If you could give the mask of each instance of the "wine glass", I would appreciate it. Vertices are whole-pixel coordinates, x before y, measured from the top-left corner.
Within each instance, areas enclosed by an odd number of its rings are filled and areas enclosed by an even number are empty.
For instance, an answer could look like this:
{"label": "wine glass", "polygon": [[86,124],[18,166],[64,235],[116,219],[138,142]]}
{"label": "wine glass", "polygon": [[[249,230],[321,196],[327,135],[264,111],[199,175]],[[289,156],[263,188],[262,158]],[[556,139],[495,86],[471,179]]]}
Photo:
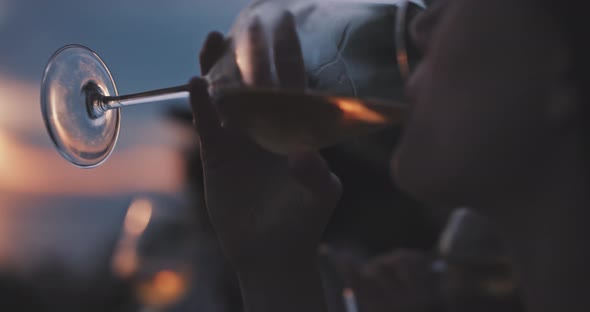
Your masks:
{"label": "wine glass", "polygon": [[[366,98],[339,96],[324,92],[255,88],[248,85],[246,77],[250,66],[248,58],[257,56],[247,55],[250,47],[267,43],[241,39],[248,37],[248,32],[237,26],[232,30],[225,54],[214,66],[208,75],[203,78],[208,82],[210,95],[221,103],[225,103],[241,120],[245,132],[264,148],[272,152],[284,154],[302,146],[316,149],[334,144],[345,139],[371,132],[401,121],[405,107],[403,103]],[[188,84],[179,86],[120,96],[113,78],[107,66],[95,52],[81,45],[69,45],[60,49],[50,58],[43,76],[41,91],[41,110],[47,130],[58,152],[75,166],[82,168],[96,167],[106,160],[112,152],[118,138],[121,119],[121,107],[188,98]],[[407,15],[412,6],[410,1],[400,1],[397,5],[394,36],[395,56],[391,56],[391,63],[396,66],[400,77],[406,78],[411,68],[407,47]],[[303,59],[302,51],[292,51],[294,58]],[[231,104],[245,101],[252,104],[247,107]],[[329,79],[343,79],[340,75]]]}

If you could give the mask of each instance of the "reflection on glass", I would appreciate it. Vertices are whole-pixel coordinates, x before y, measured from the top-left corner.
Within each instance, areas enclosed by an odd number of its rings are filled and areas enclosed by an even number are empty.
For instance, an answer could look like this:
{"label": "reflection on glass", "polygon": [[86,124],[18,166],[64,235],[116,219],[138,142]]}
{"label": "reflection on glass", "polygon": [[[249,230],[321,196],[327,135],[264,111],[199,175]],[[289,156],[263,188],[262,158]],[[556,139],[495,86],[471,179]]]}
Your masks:
{"label": "reflection on glass", "polygon": [[[264,147],[274,152],[283,153],[294,147],[319,148],[366,131],[371,125],[398,122],[404,105],[389,103],[398,108],[388,116],[371,110],[371,100],[353,98],[367,95],[369,88],[401,93],[402,78],[407,77],[410,67],[406,42],[409,1],[403,0],[390,5],[359,2],[306,2],[306,7],[292,9],[308,16],[304,19],[298,19],[297,32],[287,29],[277,30],[275,41],[302,42],[283,52],[286,56],[279,57],[262,24],[256,29],[251,23],[261,17],[266,18],[264,8],[249,7],[239,17],[227,41],[225,53],[204,78],[209,84],[209,92],[215,99],[224,98],[231,90],[239,90],[241,103],[247,101],[253,88],[253,74],[257,64],[269,57],[271,61],[299,65],[309,73],[310,87],[333,95],[300,91],[314,102],[335,106],[340,110],[326,110],[319,117],[328,121],[326,126],[305,129],[305,116],[287,130],[280,123],[269,121],[265,125],[278,127],[264,132],[245,129]],[[60,153],[74,165],[84,168],[94,167],[106,160],[114,148],[119,132],[121,107],[187,97],[188,86],[184,85],[134,94],[119,96],[111,74],[102,60],[90,49],[76,44],[61,49],[52,56],[44,73],[41,95],[41,108],[48,132]],[[299,111],[301,102],[287,101],[293,94],[271,88],[263,95],[266,103],[280,103],[283,110]],[[245,122],[276,118],[266,112],[249,107],[251,120]],[[279,148],[267,142],[277,142],[276,133],[288,135],[293,142]],[[279,81],[281,66],[269,64],[273,82]],[[328,23],[324,32],[308,30],[320,20]],[[322,17],[326,10],[340,9],[337,17],[328,20]],[[353,116],[356,123],[332,122]],[[400,97],[389,94],[388,100],[395,101]],[[331,135],[335,132],[347,133],[345,137]],[[382,53],[381,57],[374,57],[373,53]],[[325,64],[320,60],[330,57]],[[335,97],[343,94],[349,97]],[[305,136],[295,134],[306,132]],[[383,29],[394,30],[389,33]],[[328,127],[336,127],[324,131]]]}

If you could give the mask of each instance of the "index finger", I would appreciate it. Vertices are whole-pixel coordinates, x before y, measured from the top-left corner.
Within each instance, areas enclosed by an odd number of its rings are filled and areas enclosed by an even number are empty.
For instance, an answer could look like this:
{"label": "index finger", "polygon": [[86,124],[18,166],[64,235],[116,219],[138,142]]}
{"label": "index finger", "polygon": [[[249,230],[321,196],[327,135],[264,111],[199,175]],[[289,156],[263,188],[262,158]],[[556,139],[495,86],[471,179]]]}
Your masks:
{"label": "index finger", "polygon": [[285,12],[277,24],[273,36],[273,44],[275,68],[279,82],[282,87],[297,89],[304,89],[306,85],[306,76],[301,45],[296,30],[295,20],[293,14],[289,12]]}

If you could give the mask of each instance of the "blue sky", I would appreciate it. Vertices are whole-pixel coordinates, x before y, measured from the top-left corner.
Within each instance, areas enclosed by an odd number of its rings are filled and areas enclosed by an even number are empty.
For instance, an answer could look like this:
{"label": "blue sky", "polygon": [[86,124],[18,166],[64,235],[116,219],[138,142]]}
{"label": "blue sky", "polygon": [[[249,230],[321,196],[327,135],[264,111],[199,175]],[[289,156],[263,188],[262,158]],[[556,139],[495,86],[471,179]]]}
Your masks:
{"label": "blue sky", "polygon": [[177,129],[161,119],[162,107],[157,105],[126,109],[123,113],[121,135],[116,149],[107,163],[97,169],[82,170],[69,165],[54,149],[44,128],[39,107],[40,80],[47,61],[54,51],[64,45],[73,43],[84,44],[97,52],[108,65],[121,93],[135,92],[185,83],[192,76],[198,73],[198,51],[209,30],[227,31],[241,8],[247,4],[248,0],[106,0],[98,1],[76,0],[0,0],[0,235],[0,269],[11,261],[27,266],[50,257],[59,257],[64,263],[81,265],[80,270],[88,269],[89,259],[104,251],[99,245],[117,234],[128,204],[135,194],[143,192],[158,192],[173,193],[182,191],[183,169],[179,151],[187,141],[195,140],[192,129]]}
{"label": "blue sky", "polygon": [[48,58],[58,47],[71,43],[85,44],[99,53],[109,66],[118,83],[120,92],[130,92],[172,84],[182,83],[198,71],[196,57],[201,43],[209,30],[227,31],[238,11],[249,2],[245,0],[175,0],[167,1],[145,0],[114,0],[92,1],[58,0],[51,1],[35,0],[0,0],[0,43],[0,72],[25,80],[38,81]]}
{"label": "blue sky", "polygon": [[[101,180],[100,175],[115,169],[101,168],[82,174],[77,168],[64,166],[65,162],[56,152],[45,130],[39,107],[40,80],[47,61],[57,49],[67,44],[83,44],[96,51],[106,63],[114,77],[120,94],[143,91],[186,83],[190,78],[199,73],[198,52],[207,33],[212,30],[227,31],[240,10],[247,5],[248,0],[175,0],[167,1],[145,0],[105,0],[101,1],[73,0],[0,0],[0,159],[17,161],[9,164],[5,161],[0,163],[0,174],[5,180],[22,181],[24,185],[31,184],[31,192],[37,191],[31,183],[38,180],[45,181],[35,166],[43,168],[52,167],[65,183],[80,184],[77,180]],[[157,105],[125,108],[122,113],[121,134],[113,156],[124,155],[124,150],[147,146],[164,152],[181,148],[183,134],[162,119],[162,112],[167,106]],[[122,159],[115,167],[130,168],[126,162],[132,161],[130,166],[139,162],[130,160],[131,156]],[[155,163],[154,156],[146,155],[139,160]],[[38,158],[34,155],[43,155],[44,165],[38,164]],[[138,149],[129,151],[134,155],[142,155]],[[163,164],[169,164],[170,158],[162,159]],[[56,177],[47,177],[47,185]],[[0,190],[4,189],[2,180],[0,176]],[[34,174],[27,178],[27,172]]]}
{"label": "blue sky", "polygon": [[[37,94],[43,70],[50,56],[59,48],[67,44],[83,44],[96,51],[106,63],[114,77],[120,94],[143,91],[186,83],[193,76],[199,73],[197,54],[206,35],[211,30],[227,31],[241,8],[247,5],[248,0],[175,0],[167,1],[145,0],[105,0],[99,1],[77,0],[0,0],[0,110],[7,110],[0,117],[0,129],[5,128],[24,134],[36,142],[47,143],[45,134],[41,134],[42,124],[37,116],[39,102]],[[133,122],[145,122],[161,112],[161,107],[156,105],[140,109],[130,108],[124,118],[123,127],[132,127]],[[27,90],[17,92],[21,87]]]}

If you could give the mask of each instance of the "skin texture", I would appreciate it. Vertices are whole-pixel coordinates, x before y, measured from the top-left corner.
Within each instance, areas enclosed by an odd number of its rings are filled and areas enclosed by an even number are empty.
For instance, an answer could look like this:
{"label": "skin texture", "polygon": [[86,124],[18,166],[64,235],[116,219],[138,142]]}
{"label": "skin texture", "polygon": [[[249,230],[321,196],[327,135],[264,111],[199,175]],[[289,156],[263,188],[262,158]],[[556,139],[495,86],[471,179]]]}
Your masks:
{"label": "skin texture", "polygon": [[407,90],[415,105],[406,125],[402,141],[393,160],[395,173],[401,186],[421,200],[434,203],[465,204],[477,208],[499,226],[508,246],[519,278],[524,288],[524,297],[528,311],[588,311],[588,288],[584,284],[590,273],[586,264],[590,257],[584,238],[589,234],[587,227],[588,188],[587,163],[584,152],[586,138],[583,124],[579,118],[584,103],[578,95],[575,81],[570,74],[575,66],[571,48],[555,16],[538,2],[498,0],[494,1],[449,0],[437,4],[443,7],[438,14],[424,15],[422,21],[417,21],[413,33],[425,51],[425,57],[411,79]]}
{"label": "skin texture", "polygon": [[[403,188],[420,200],[434,204],[467,205],[476,208],[494,222],[502,232],[523,288],[527,311],[588,311],[590,253],[585,246],[590,231],[585,223],[589,203],[587,165],[583,152],[587,140],[579,114],[582,104],[570,73],[575,64],[568,44],[556,19],[534,1],[518,0],[475,1],[471,0],[440,0],[414,25],[413,36],[424,51],[424,58],[409,81],[408,94],[413,100],[413,107],[406,122],[402,141],[392,161],[397,180]],[[266,153],[240,134],[219,126],[215,111],[208,99],[205,83],[197,78],[191,82],[191,100],[201,144],[206,198],[209,214],[226,256],[237,271],[247,311],[325,311],[315,260],[315,250],[322,231],[340,194],[338,181],[314,152],[281,157]],[[205,45],[201,58],[205,73],[222,49],[222,37],[218,34],[211,36]],[[268,85],[268,64],[262,62],[256,65],[255,85]]]}
{"label": "skin texture", "polygon": [[[513,189],[537,180],[539,166],[548,166],[548,157],[537,157],[546,153],[546,146],[560,140],[562,132],[554,131],[563,124],[552,124],[551,106],[559,105],[555,99],[560,96],[555,86],[566,83],[565,44],[548,17],[527,8],[525,1],[485,3],[450,0],[433,32],[428,35],[431,39],[425,49],[426,56],[409,83],[408,92],[413,100],[414,108],[405,128],[404,136],[396,157],[399,162],[396,173],[402,184],[420,197],[452,201],[453,205],[474,201],[487,203],[500,193],[504,196],[512,196]],[[503,23],[497,22],[501,15]],[[430,175],[425,179],[426,172]]]}

